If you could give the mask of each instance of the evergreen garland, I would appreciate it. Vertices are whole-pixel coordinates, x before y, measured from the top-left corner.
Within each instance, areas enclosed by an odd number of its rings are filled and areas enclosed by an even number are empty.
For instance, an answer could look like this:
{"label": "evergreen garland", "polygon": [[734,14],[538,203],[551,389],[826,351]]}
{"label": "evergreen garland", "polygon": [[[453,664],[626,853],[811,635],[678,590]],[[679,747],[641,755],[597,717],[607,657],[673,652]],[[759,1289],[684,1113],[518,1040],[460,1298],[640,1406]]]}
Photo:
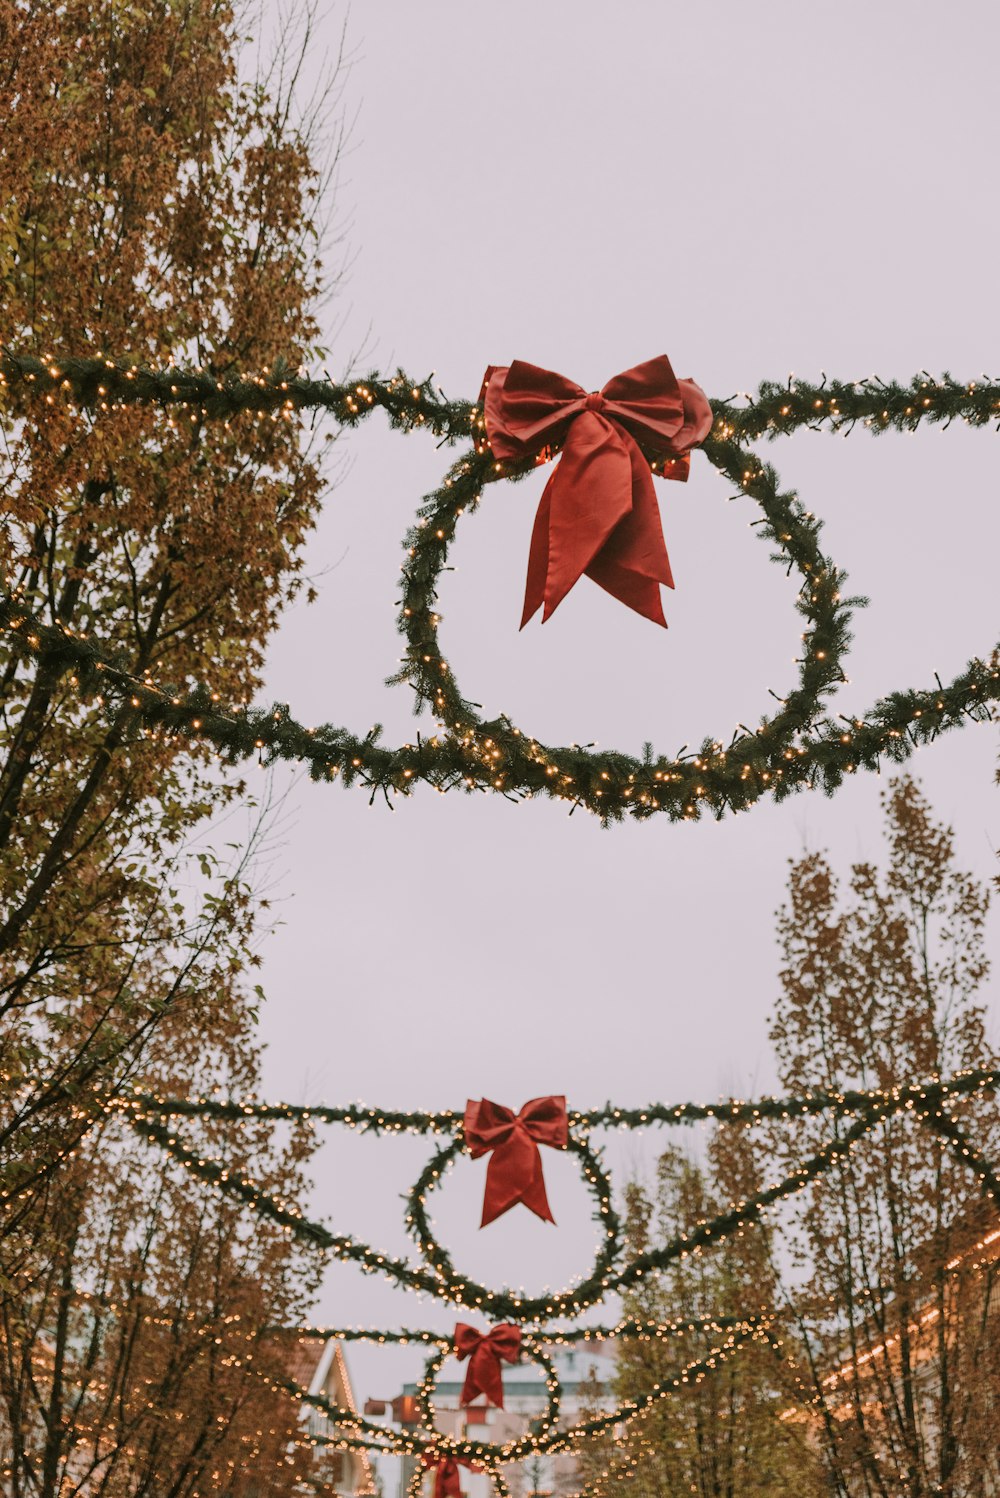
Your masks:
{"label": "evergreen garland", "polygon": [[[893,1116],[908,1111],[920,1125],[943,1140],[1000,1209],[1000,1175],[967,1138],[951,1108],[974,1094],[992,1095],[1000,1081],[1000,1072],[989,1068],[889,1089],[700,1103],[569,1111],[569,1150],[576,1155],[593,1198],[600,1235],[595,1263],[587,1277],[563,1290],[534,1296],[508,1289],[492,1290],[459,1273],[431,1228],[425,1200],[465,1148],[462,1113],[384,1110],[357,1105],[335,1108],[214,1099],[170,1098],[141,1094],[104,1101],[104,1112],[122,1112],[135,1130],[205,1182],[247,1204],[260,1215],[321,1250],[401,1286],[521,1327],[523,1356],[541,1366],[548,1394],[547,1412],[526,1435],[504,1442],[452,1440],[435,1431],[434,1382],[452,1346],[452,1336],[423,1329],[275,1327],[274,1334],[425,1346],[429,1351],[417,1393],[422,1422],[414,1430],[392,1430],[290,1383],[281,1385],[292,1397],[328,1416],[338,1426],[335,1435],[310,1437],[314,1444],[417,1455],[444,1454],[480,1463],[497,1482],[500,1466],[526,1457],[575,1449],[581,1442],[630,1420],[683,1386],[706,1376],[750,1340],[765,1342],[781,1355],[775,1325],[758,1315],[662,1324],[623,1319],[614,1326],[561,1325],[671,1264],[723,1240],[826,1173],[863,1138]],[[274,1197],[221,1159],[208,1158],[183,1143],[172,1120],[184,1118],[329,1122],[368,1132],[451,1136],[429,1159],[406,1200],[406,1224],[421,1254],[419,1265],[385,1253],[306,1218],[297,1207]],[[715,1120],[751,1127],[762,1122],[823,1115],[851,1121],[785,1177],[660,1246],[625,1259],[619,1220],[613,1206],[611,1184],[589,1135],[596,1128],[634,1129]],[[561,1388],[548,1348],[602,1338],[669,1339],[695,1328],[719,1333],[718,1345],[704,1358],[607,1411],[567,1427],[559,1427]]]}
{"label": "evergreen garland", "polygon": [[292,420],[303,410],[328,411],[343,425],[354,426],[378,407],[400,431],[424,427],[448,443],[471,438],[473,445],[424,504],[407,538],[399,626],[406,642],[403,666],[392,680],[411,684],[417,707],[428,704],[442,725],[436,734],[390,749],[380,743],[380,726],[361,736],[329,724],[313,729],[297,723],[286,705],[232,712],[224,709],[206,684],[157,682],[151,672],[138,677],[98,643],[31,615],[13,592],[0,593],[0,622],[22,648],[67,675],[81,693],[115,698],[134,714],[136,731],[178,733],[207,740],[231,763],[254,755],[305,762],[314,778],[359,782],[388,801],[425,781],[438,789],[493,790],[514,799],[542,795],[591,810],[605,822],[664,813],[673,820],[743,810],[765,795],[780,799],[806,785],[832,793],[849,773],[904,761],[918,747],[966,720],[990,720],[1000,695],[1000,650],[973,660],[952,682],[891,693],[858,719],[824,717],[820,705],[841,681],[852,607],[864,601],[843,597],[845,576],[819,548],[821,525],[747,444],[809,427],[913,430],[922,422],[1000,423],[1000,385],[918,375],[908,386],[880,381],[764,384],[749,405],[715,400],[715,425],[702,450],[739,493],[759,505],[758,533],[776,548],[773,558],[802,577],[797,607],[805,622],[798,683],[753,730],[741,725],[728,744],[707,738],[698,750],[665,757],[647,747],[641,759],[614,751],[545,745],[503,717],[486,721],[460,689],[438,640],[437,588],[460,517],[478,506],[487,483],[524,477],[537,463],[498,464],[485,445],[480,409],[466,401],[449,401],[426,380],[415,384],[403,373],[341,384],[313,380],[278,365],[253,379],[211,370],[151,370],[108,359],[49,360],[2,351],[0,380],[17,412],[29,419],[39,400],[68,399],[107,415],[129,403],[142,402],[200,421],[241,415]]}

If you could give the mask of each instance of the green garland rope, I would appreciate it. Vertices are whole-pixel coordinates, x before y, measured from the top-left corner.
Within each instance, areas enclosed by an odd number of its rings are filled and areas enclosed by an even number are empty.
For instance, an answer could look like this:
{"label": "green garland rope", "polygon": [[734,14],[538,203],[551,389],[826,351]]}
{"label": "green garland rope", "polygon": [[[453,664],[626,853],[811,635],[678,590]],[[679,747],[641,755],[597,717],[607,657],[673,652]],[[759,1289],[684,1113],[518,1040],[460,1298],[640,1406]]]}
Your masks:
{"label": "green garland rope", "polygon": [[0,626],[11,632],[20,648],[71,675],[81,693],[117,698],[145,728],[203,738],[232,763],[256,754],[307,763],[313,778],[359,782],[388,801],[425,781],[438,789],[491,790],[513,798],[543,795],[589,809],[604,822],[663,813],[673,820],[744,810],[768,794],[778,800],[807,785],[832,793],[849,773],[904,761],[914,749],[967,719],[988,720],[1000,695],[1000,645],[986,658],[976,658],[950,683],[892,693],[858,719],[823,717],[820,704],[842,681],[852,607],[864,601],[843,597],[845,576],[819,548],[821,525],[748,445],[807,427],[849,430],[860,421],[869,431],[913,430],[922,422],[1000,423],[1000,385],[916,376],[908,386],[880,381],[764,384],[750,405],[714,401],[715,424],[701,451],[739,492],[759,505],[758,533],[776,548],[775,559],[802,577],[796,606],[805,621],[798,682],[754,731],[741,725],[728,743],[707,738],[698,751],[665,757],[647,748],[642,758],[579,746],[549,747],[503,717],[486,721],[460,689],[440,645],[437,588],[460,518],[477,507],[487,483],[524,477],[536,463],[497,464],[484,444],[481,412],[467,401],[449,401],[427,380],[414,384],[404,373],[343,384],[315,381],[278,366],[252,379],[204,370],[151,370],[106,359],[47,360],[0,351],[0,384],[28,416],[41,395],[109,413],[132,403],[152,404],[202,420],[250,415],[293,418],[302,410],[329,411],[341,425],[355,426],[377,407],[397,430],[427,429],[446,443],[474,439],[424,505],[407,537],[399,627],[406,641],[402,668],[392,680],[411,684],[417,707],[428,704],[442,725],[438,733],[392,749],[381,744],[378,724],[365,737],[331,725],[306,729],[284,706],[231,712],[221,709],[209,686],[156,682],[152,671],[136,677],[123,659],[69,629],[33,616],[15,592],[0,593]]}
{"label": "green garland rope", "polygon": [[[639,1340],[662,1340],[695,1332],[716,1332],[746,1325],[761,1320],[754,1317],[722,1316],[691,1318],[664,1323],[623,1318],[613,1324],[589,1324],[557,1330],[547,1329],[540,1337],[544,1345],[573,1346],[588,1342],[603,1342],[623,1337]],[[305,1323],[300,1325],[271,1328],[271,1331],[299,1339],[330,1340],[341,1342],[363,1342],[393,1345],[434,1345],[451,1349],[454,1335],[428,1329],[403,1328],[395,1330]],[[522,1333],[523,1346],[537,1346],[539,1338],[529,1333]]]}
{"label": "green garland rope", "polygon": [[[591,1274],[573,1286],[547,1295],[530,1296],[510,1289],[493,1290],[453,1270],[447,1250],[433,1237],[421,1197],[411,1193],[406,1221],[428,1267],[417,1267],[398,1257],[385,1255],[347,1235],[331,1233],[324,1225],[310,1220],[295,1206],[277,1199],[240,1172],[185,1147],[173,1131],[157,1119],[133,1111],[128,1120],[139,1134],[155,1143],[196,1176],[249,1205],[263,1217],[293,1232],[299,1239],[343,1261],[356,1263],[364,1272],[381,1274],[401,1287],[419,1291],[478,1312],[494,1320],[533,1324],[576,1315],[602,1302],[608,1294],[628,1290],[648,1275],[758,1219],[764,1211],[829,1171],[856,1142],[906,1105],[888,1096],[861,1109],[851,1128],[831,1139],[785,1178],[661,1247],[633,1258],[625,1268],[613,1269],[622,1252],[619,1220],[609,1197],[590,1173],[586,1180],[597,1197],[595,1217],[607,1242]],[[436,1185],[445,1164],[440,1154],[425,1170],[418,1185]],[[594,1156],[582,1139],[572,1141],[585,1166]],[[981,1169],[960,1149],[964,1162],[981,1178]],[[933,1115],[919,1109],[916,1115],[934,1129]],[[448,1153],[452,1161],[462,1148],[457,1142]]]}
{"label": "green garland rope", "polygon": [[[336,1436],[314,1438],[316,1444],[356,1450],[363,1449],[420,1456],[431,1451],[463,1458],[480,1464],[495,1477],[497,1468],[532,1456],[574,1451],[586,1440],[616,1426],[630,1422],[653,1405],[676,1393],[683,1385],[697,1382],[730,1358],[746,1341],[759,1340],[777,1349],[778,1343],[771,1329],[743,1322],[703,1358],[678,1367],[676,1374],[656,1382],[642,1394],[592,1418],[559,1429],[550,1417],[553,1409],[558,1417],[558,1397],[551,1389],[547,1414],[539,1420],[540,1428],[503,1445],[474,1439],[459,1441],[435,1434],[429,1439],[390,1430],[327,1400],[323,1395],[311,1395],[290,1383],[259,1375],[300,1402],[318,1410],[341,1428]],[[433,1419],[430,1387],[444,1357],[444,1353],[429,1360],[418,1393],[429,1422]],[[543,1367],[550,1360],[537,1358]]]}
{"label": "green garland rope", "polygon": [[[769,1095],[753,1100],[726,1099],[715,1103],[652,1103],[642,1108],[620,1107],[609,1102],[592,1110],[567,1110],[570,1129],[618,1128],[623,1129],[705,1122],[754,1124],[762,1120],[780,1121],[826,1113],[844,1114],[860,1111],[877,1097],[892,1096],[906,1109],[927,1103],[945,1103],[951,1097],[962,1097],[1000,1087],[1000,1070],[980,1069],[957,1072],[952,1078],[898,1086],[887,1094],[867,1090],[817,1091],[781,1097]],[[137,1091],[130,1097],[108,1106],[125,1106],[172,1117],[198,1116],[235,1121],[252,1119],[340,1124],[363,1133],[454,1134],[461,1131],[464,1113],[456,1109],[437,1112],[385,1110],[358,1104],[335,1106],[175,1097]]]}
{"label": "green garland rope", "polygon": [[[655,1105],[639,1110],[612,1106],[569,1112],[570,1144],[593,1196],[600,1238],[595,1265],[584,1280],[553,1293],[533,1297],[510,1289],[491,1290],[456,1271],[449,1254],[431,1231],[425,1200],[465,1148],[462,1113],[383,1110],[356,1105],[338,1108],[213,1099],[169,1098],[142,1093],[106,1100],[103,1111],[122,1113],[134,1130],[195,1175],[297,1236],[300,1240],[402,1286],[522,1327],[524,1356],[540,1365],[548,1393],[547,1412],[527,1435],[502,1443],[445,1438],[435,1428],[433,1393],[438,1372],[452,1345],[452,1337],[430,1330],[291,1327],[271,1330],[287,1335],[426,1345],[428,1354],[418,1391],[419,1429],[394,1431],[288,1382],[280,1385],[295,1399],[327,1416],[337,1428],[333,1434],[310,1437],[313,1444],[416,1455],[451,1455],[481,1464],[502,1492],[501,1466],[527,1457],[575,1449],[584,1440],[634,1418],[684,1385],[704,1377],[751,1340],[767,1343],[779,1355],[780,1343],[768,1318],[747,1316],[659,1324],[625,1319],[612,1326],[550,1326],[577,1316],[692,1253],[721,1241],[824,1174],[877,1126],[904,1111],[939,1139],[978,1180],[981,1189],[1000,1209],[1000,1175],[965,1135],[950,1106],[976,1094],[992,1096],[1000,1082],[1000,1069],[981,1069],[884,1090],[854,1090],[703,1104]],[[262,1188],[224,1160],[209,1158],[183,1143],[173,1121],[183,1117],[238,1121],[252,1119],[325,1121],[368,1132],[451,1136],[430,1158],[407,1198],[406,1222],[423,1262],[415,1264],[330,1230]],[[833,1119],[833,1136],[785,1177],[667,1243],[626,1260],[609,1179],[589,1138],[593,1129],[632,1129],[715,1120],[745,1125],[826,1115]],[[613,1336],[625,1339],[672,1338],[694,1330],[718,1333],[721,1338],[707,1356],[651,1386],[644,1394],[568,1427],[559,1427],[561,1387],[547,1347]]]}

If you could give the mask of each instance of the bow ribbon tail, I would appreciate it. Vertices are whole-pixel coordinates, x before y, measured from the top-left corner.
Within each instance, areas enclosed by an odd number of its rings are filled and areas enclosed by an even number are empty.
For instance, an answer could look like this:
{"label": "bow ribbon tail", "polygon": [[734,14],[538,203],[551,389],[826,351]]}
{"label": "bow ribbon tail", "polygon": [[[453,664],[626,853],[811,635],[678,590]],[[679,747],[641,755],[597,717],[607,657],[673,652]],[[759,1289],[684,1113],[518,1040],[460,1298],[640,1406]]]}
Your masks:
{"label": "bow ribbon tail", "polygon": [[440,1462],[435,1473],[434,1490],[434,1498],[461,1498],[462,1493],[460,1477],[457,1463],[452,1459]]}
{"label": "bow ribbon tail", "polygon": [[451,1456],[438,1456],[434,1453],[424,1452],[422,1458],[423,1466],[434,1468],[434,1498],[462,1498],[462,1494],[459,1467],[464,1466],[475,1473],[483,1470],[480,1466],[463,1458],[458,1458]]}
{"label": "bow ribbon tail", "polygon": [[[546,584],[549,562],[549,530],[551,503],[551,491],[555,476],[554,471],[545,486],[534,521],[530,545],[524,604],[520,626],[522,630],[546,600]],[[551,611],[546,607],[545,619]]]}
{"label": "bow ribbon tail", "polygon": [[543,527],[546,540],[544,559],[544,623],[597,556],[620,521],[628,515],[632,505],[632,462],[624,429],[595,410],[583,410],[572,422],[563,452],[543,494],[532,538],[532,553],[529,557],[529,591],[526,595],[525,610],[530,619],[533,582],[537,599],[537,581],[543,561],[538,528]]}
{"label": "bow ribbon tail", "polygon": [[504,1409],[502,1375],[499,1360],[485,1342],[472,1356],[466,1375],[460,1400],[461,1405],[471,1404],[480,1393],[484,1395],[488,1402],[499,1408]]}
{"label": "bow ribbon tail", "polygon": [[422,1458],[423,1467],[433,1468],[434,1473],[433,1492],[434,1498],[453,1498],[456,1494],[460,1498],[461,1490],[457,1466],[452,1458],[438,1457],[432,1453],[424,1452]]}
{"label": "bow ribbon tail", "polygon": [[510,1139],[494,1150],[488,1163],[481,1228],[487,1225],[520,1201],[543,1220],[554,1223],[545,1188],[540,1152],[536,1142],[519,1126]]}
{"label": "bow ribbon tail", "polygon": [[471,1404],[480,1393],[486,1393],[478,1376],[476,1356],[472,1356],[468,1367],[459,1401],[461,1405]]}
{"label": "bow ribbon tail", "polygon": [[660,591],[660,584],[673,588],[674,584],[663,534],[659,508],[649,468],[638,446],[629,434],[623,431],[624,444],[628,448],[631,465],[632,508],[619,522],[599,552],[586,568],[586,575],[615,597],[641,615],[666,628]]}

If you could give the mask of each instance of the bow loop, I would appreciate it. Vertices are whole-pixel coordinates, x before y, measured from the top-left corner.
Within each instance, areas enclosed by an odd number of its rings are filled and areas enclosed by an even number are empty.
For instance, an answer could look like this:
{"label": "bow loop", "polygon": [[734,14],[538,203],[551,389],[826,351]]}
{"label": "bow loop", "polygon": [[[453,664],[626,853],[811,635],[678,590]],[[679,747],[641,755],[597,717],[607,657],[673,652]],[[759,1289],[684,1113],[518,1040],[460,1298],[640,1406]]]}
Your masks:
{"label": "bow loop", "polygon": [[480,398],[490,447],[498,459],[522,459],[561,445],[563,453],[542,495],[532,534],[522,629],[541,605],[545,621],[583,573],[636,611],[665,627],[659,585],[674,587],[647,458],[663,464],[663,477],[686,481],[691,451],[711,430],[712,411],[704,394],[694,381],[677,379],[666,356],[659,356],[613,377],[600,391],[588,393],[564,376],[521,361],[487,370]]}
{"label": "bow loop", "polygon": [[516,359],[509,367],[490,366],[486,372],[480,396],[490,445],[497,458],[513,459],[531,455],[564,438],[566,429],[575,416],[584,409],[587,391],[562,375]]}
{"label": "bow loop", "polygon": [[464,1135],[467,1148],[474,1159],[490,1152],[481,1226],[485,1226],[521,1201],[544,1220],[554,1222],[545,1190],[539,1143],[563,1150],[568,1144],[568,1123],[564,1096],[549,1096],[531,1100],[515,1115],[510,1109],[486,1099],[467,1101],[464,1119]]}

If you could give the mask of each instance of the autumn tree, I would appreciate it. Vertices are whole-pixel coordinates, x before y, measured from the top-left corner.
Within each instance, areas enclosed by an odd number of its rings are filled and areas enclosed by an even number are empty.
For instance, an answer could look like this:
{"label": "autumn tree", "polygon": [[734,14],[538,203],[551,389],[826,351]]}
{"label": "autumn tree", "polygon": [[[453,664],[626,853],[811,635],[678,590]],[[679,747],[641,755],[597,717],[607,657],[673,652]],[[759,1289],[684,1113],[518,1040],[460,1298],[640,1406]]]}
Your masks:
{"label": "autumn tree", "polygon": [[[282,1233],[248,1229],[243,1215],[132,1136],[114,1103],[130,1089],[249,1091],[257,1084],[252,973],[263,904],[254,894],[248,841],[224,858],[218,821],[246,807],[246,786],[218,767],[208,746],[143,729],[131,705],[82,694],[67,667],[39,663],[0,629],[0,1452],[16,1494],[238,1493],[237,1469],[263,1493],[288,1491],[295,1472],[285,1459],[296,1412],[260,1370],[282,1356],[266,1346],[265,1327],[298,1312],[313,1280]],[[175,360],[216,372],[292,367],[317,355],[323,201],[333,157],[316,152],[324,118],[295,111],[300,63],[311,45],[307,27],[285,31],[269,74],[247,74],[245,16],[222,0],[0,0],[0,345],[52,360],[88,354],[159,367]],[[48,402],[0,383],[0,591],[27,613],[98,641],[131,671],[181,693],[198,684],[236,705],[256,692],[269,633],[302,582],[302,548],[322,495],[320,456],[294,413],[216,422],[147,407],[81,409],[60,394]],[[198,1147],[254,1167],[273,1188],[293,1198],[302,1188],[307,1142],[215,1135]]]}
{"label": "autumn tree", "polygon": [[[193,1178],[113,1114],[87,1136],[61,1168],[47,1193],[48,1242],[21,1259],[16,1295],[0,1298],[0,1488],[12,1498],[117,1498],[123,1494],[289,1498],[298,1482],[317,1475],[323,1463],[302,1439],[301,1412],[288,1395],[290,1340],[273,1329],[303,1321],[322,1266],[317,1254],[296,1248],[277,1227],[253,1220],[242,1206]],[[314,1145],[307,1129],[278,1145],[261,1125],[241,1127],[190,1121],[176,1132],[186,1147],[292,1201],[306,1189],[303,1169]],[[193,1082],[254,1090],[259,1081],[257,1059],[246,1035],[236,1035],[233,1045],[199,1059],[193,1035],[188,1054],[173,1059],[189,1066]]]}
{"label": "autumn tree", "polygon": [[[658,1274],[645,1276],[625,1297],[624,1313],[638,1321],[674,1327],[673,1336],[624,1340],[619,1346],[613,1392],[622,1402],[642,1395],[657,1383],[679,1377],[691,1366],[712,1363],[705,1375],[691,1379],[629,1424],[623,1435],[594,1442],[582,1455],[583,1491],[597,1498],[620,1491],[632,1498],[673,1498],[694,1493],[703,1498],[750,1498],[784,1494],[800,1498],[825,1492],[813,1448],[801,1426],[787,1420],[789,1380],[781,1348],[778,1294],[765,1229],[751,1225],[721,1244],[683,1257]],[[660,1156],[653,1192],[634,1181],[627,1190],[626,1236],[630,1250],[638,1255],[712,1217],[761,1188],[757,1166],[745,1132],[721,1127],[710,1140],[703,1163],[673,1147]]]}
{"label": "autumn tree", "polygon": [[[637,1495],[790,1493],[859,1498],[964,1498],[1000,1487],[1000,1339],[997,1335],[997,1279],[1000,1272],[1000,1208],[979,1179],[1000,1156],[1000,1123],[992,1091],[922,1110],[917,1104],[876,1124],[811,1185],[724,1239],[641,1281],[627,1299],[627,1312],[637,1318],[693,1328],[676,1337],[622,1343],[616,1392],[627,1399],[722,1346],[727,1318],[754,1316],[771,1330],[634,1421],[622,1437],[595,1443],[583,1456],[584,1490],[598,1498],[620,1488]],[[989,892],[955,862],[952,831],[937,822],[914,781],[894,780],[884,799],[887,859],[854,865],[845,893],[826,857],[814,853],[794,863],[777,931],[783,962],[771,1032],[782,1093],[838,1095],[854,1088],[888,1094],[896,1087],[998,1065],[987,1034],[982,992],[989,970],[984,944]],[[669,1150],[661,1157],[654,1194],[633,1183],[628,1196],[629,1245],[640,1253],[753,1196],[764,1186],[795,1174],[814,1152],[845,1133],[854,1120],[825,1114],[716,1128],[700,1157]]]}
{"label": "autumn tree", "polygon": [[[951,1498],[994,1490],[1000,1473],[995,1411],[1000,1397],[1000,1361],[993,1299],[999,1259],[988,1246],[1000,1215],[971,1170],[978,1152],[995,1161],[1000,1153],[1000,1124],[993,1095],[977,1094],[923,1115],[918,1107],[887,1119],[815,1182],[790,1215],[783,1268],[795,1304],[799,1370],[812,1404],[811,1424],[834,1494]],[[795,863],[777,929],[784,962],[772,1032],[781,1083],[788,1091],[891,1088],[996,1064],[980,994],[989,970],[984,945],[988,891],[955,863],[952,831],[936,821],[914,781],[894,780],[884,799],[888,858],[884,872],[869,862],[855,865],[845,894],[826,858],[817,853]],[[775,1133],[771,1148],[779,1167],[810,1152],[831,1125],[803,1120],[793,1134]]]}
{"label": "autumn tree", "polygon": [[[211,0],[69,0],[57,6],[26,0],[0,0],[0,105],[7,141],[0,155],[0,343],[51,358],[93,352],[156,365],[185,358],[220,372],[306,358],[316,344],[315,308],[321,285],[315,212],[323,175],[294,116],[288,57],[270,80],[240,77],[240,29],[231,6]],[[236,887],[216,880],[208,906],[181,893],[177,855],[198,827],[244,794],[239,781],[215,773],[208,748],[141,730],[131,706],[80,699],[68,670],[34,662],[7,632],[0,633],[0,1041],[4,1079],[0,1139],[7,1232],[86,1123],[87,1098],[112,1093],[135,1065],[155,1028],[229,1026],[213,994],[219,950],[245,945],[250,908]],[[320,470],[295,421],[244,417],[213,424],[138,407],[91,412],[0,388],[2,585],[36,616],[97,638],[132,671],[181,690],[203,682],[227,702],[242,702],[256,689],[267,635],[300,582],[301,548],[320,499]]]}

